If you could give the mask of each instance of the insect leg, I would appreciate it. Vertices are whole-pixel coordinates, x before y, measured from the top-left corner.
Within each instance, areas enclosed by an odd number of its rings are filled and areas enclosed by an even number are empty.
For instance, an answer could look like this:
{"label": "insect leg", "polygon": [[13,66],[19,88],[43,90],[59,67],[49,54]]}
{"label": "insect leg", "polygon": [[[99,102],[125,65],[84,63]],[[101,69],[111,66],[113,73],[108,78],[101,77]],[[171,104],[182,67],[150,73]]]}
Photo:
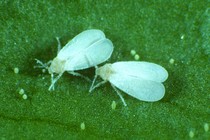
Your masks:
{"label": "insect leg", "polygon": [[124,99],[120,93],[118,89],[117,91],[117,88],[113,85],[111,83],[111,85],[115,91],[116,91],[118,95],[121,99],[125,107],[126,105],[127,107],[127,105]]}
{"label": "insect leg", "polygon": [[51,91],[49,90],[54,90],[54,85],[62,75],[64,73],[60,73],[54,80],[54,74],[51,74],[51,84],[48,90]]}
{"label": "insect leg", "polygon": [[[89,90],[89,92],[91,92],[93,88],[95,81],[96,80],[98,75],[95,73],[95,75],[93,81]],[[95,69],[99,68],[97,67],[99,66],[95,66]]]}
{"label": "insect leg", "polygon": [[93,81],[89,90],[89,92],[91,92],[93,88],[96,78],[97,80],[97,75],[95,75]]}
{"label": "insect leg", "polygon": [[87,77],[79,73],[73,71],[69,71],[67,72],[75,76],[79,76],[79,77],[83,78],[88,81],[91,82],[91,80]]}
{"label": "insect leg", "polygon": [[104,84],[108,81],[103,81],[99,83],[90,89],[89,92],[91,92],[96,88],[102,85],[103,84]]}

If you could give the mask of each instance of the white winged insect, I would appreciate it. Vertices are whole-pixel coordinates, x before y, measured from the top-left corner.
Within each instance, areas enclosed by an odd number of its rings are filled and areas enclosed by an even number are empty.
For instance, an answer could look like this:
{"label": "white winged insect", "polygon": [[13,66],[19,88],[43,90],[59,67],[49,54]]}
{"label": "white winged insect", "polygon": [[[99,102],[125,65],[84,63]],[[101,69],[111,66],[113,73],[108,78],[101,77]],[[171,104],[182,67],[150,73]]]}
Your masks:
{"label": "white winged insect", "polygon": [[[163,84],[161,83],[163,82],[167,79],[168,75],[168,73],[165,68],[159,65],[153,63],[147,62],[125,61],[121,61],[123,62],[118,62],[111,64],[105,64],[104,66],[97,68],[96,66],[95,77],[89,91],[89,92],[93,91],[96,88],[105,83],[109,81],[114,89],[120,97],[124,105],[127,106],[127,105],[122,96],[117,89],[118,88],[131,96],[143,101],[153,102],[162,99],[165,93],[165,89]],[[94,83],[98,75],[105,81],[103,81],[94,86]]]}
{"label": "white winged insect", "polygon": [[[113,45],[111,41],[105,37],[104,33],[100,30],[94,29],[90,29],[92,30],[88,30],[84,31],[76,36],[70,41],[60,50],[61,47],[59,39],[57,37],[58,43],[58,53],[56,57],[51,61],[47,62],[49,63],[44,64],[40,61],[36,59],[38,64],[40,64],[39,68],[44,68],[48,69],[49,74],[51,74],[51,84],[49,88],[49,90],[53,89],[54,91],[54,85],[58,79],[62,76],[62,74],[66,71],[71,74],[85,78],[85,77],[78,73],[74,72],[75,71],[84,69],[95,66],[107,60],[111,55],[113,51]],[[54,74],[58,74],[59,75],[55,78],[54,79]],[[50,65],[49,67],[47,66]]]}

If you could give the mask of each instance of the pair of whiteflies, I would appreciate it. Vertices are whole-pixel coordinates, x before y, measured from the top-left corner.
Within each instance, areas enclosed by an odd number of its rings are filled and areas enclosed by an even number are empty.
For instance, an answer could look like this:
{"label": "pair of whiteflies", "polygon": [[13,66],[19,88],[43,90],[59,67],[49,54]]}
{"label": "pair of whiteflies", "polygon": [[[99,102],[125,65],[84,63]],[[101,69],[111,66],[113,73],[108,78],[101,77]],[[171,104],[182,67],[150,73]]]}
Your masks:
{"label": "pair of whiteflies", "polygon": [[[140,100],[144,101],[153,102],[162,99],[165,93],[165,89],[162,83],[167,79],[168,73],[165,68],[159,65],[152,63],[148,62],[126,61],[116,62],[112,64],[106,64],[98,68],[97,65],[109,59],[113,51],[113,45],[111,41],[105,37],[105,35],[101,30],[93,29],[84,31],[76,36],[70,41],[61,49],[61,45],[59,40],[57,37],[58,43],[58,53],[56,57],[51,61],[45,64],[40,61],[36,59],[40,66],[37,67],[48,69],[49,74],[51,74],[51,84],[48,90],[54,90],[54,86],[56,82],[62,75],[66,71],[71,74],[78,76],[85,77],[74,71],[84,69],[92,67],[96,68],[95,72],[95,76],[89,91],[90,92],[101,85],[109,81],[114,89],[117,93],[125,106],[127,105],[122,96],[117,89],[118,88],[128,94]],[[103,80],[103,81],[94,86],[97,76],[100,76]],[[57,77],[53,78],[56,73]]]}

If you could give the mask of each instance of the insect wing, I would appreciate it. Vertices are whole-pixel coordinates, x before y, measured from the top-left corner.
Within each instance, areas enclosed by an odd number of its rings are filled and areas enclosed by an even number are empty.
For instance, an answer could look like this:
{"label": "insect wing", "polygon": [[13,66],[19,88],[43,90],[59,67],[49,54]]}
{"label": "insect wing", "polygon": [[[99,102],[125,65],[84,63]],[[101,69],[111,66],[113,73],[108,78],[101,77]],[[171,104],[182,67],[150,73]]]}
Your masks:
{"label": "insect wing", "polygon": [[110,75],[109,81],[115,86],[126,93],[138,99],[143,101],[147,101],[152,102],[160,100],[164,96],[165,92],[165,89],[162,83],[157,82],[143,79],[144,78],[135,77],[127,75],[124,75],[117,73]]}
{"label": "insect wing", "polygon": [[63,47],[60,51],[57,56],[60,60],[67,60],[67,59],[72,57],[76,55],[76,56],[82,51],[88,47],[95,42],[96,42],[102,39],[105,39],[105,36],[103,32],[99,30],[95,29],[90,29],[92,30],[88,30],[84,31],[76,36]]}
{"label": "insect wing", "polygon": [[83,50],[82,50],[77,54],[68,60],[65,66],[65,69],[66,71],[77,70],[83,69],[98,65],[99,64],[107,60],[111,55],[113,51],[113,46],[112,42],[108,39],[102,39],[94,43],[88,47]]}
{"label": "insect wing", "polygon": [[141,62],[131,61],[125,62],[121,61],[123,62],[117,62],[113,64],[112,63],[112,68],[118,73],[122,74],[123,75],[127,75],[133,77],[140,78],[138,79],[143,79],[151,81],[159,82],[163,82],[167,79],[168,75],[168,72],[161,66],[153,63],[147,62]]}

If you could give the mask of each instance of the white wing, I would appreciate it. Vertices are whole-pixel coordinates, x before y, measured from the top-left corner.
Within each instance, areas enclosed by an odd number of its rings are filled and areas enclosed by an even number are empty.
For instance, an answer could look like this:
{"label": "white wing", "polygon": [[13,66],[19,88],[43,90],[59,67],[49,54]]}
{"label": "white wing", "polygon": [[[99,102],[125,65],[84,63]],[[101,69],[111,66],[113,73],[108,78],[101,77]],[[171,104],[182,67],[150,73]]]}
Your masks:
{"label": "white wing", "polygon": [[97,41],[105,38],[105,36],[103,32],[99,30],[95,29],[90,29],[92,30],[88,30],[84,31],[76,36],[63,47],[60,51],[57,56],[60,60],[67,60],[68,58],[73,56],[76,55],[76,56],[82,51],[88,47],[92,44]]}
{"label": "white wing", "polygon": [[141,79],[143,79],[158,82],[163,82],[167,79],[168,75],[168,72],[162,66],[152,63],[147,62],[143,62],[129,61],[125,62],[121,61],[123,62],[117,62],[112,64],[112,67],[114,71],[121,74],[121,75],[125,75],[135,77]]}
{"label": "white wing", "polygon": [[136,77],[115,73],[110,76],[109,81],[115,86],[126,93],[138,99],[143,101],[147,101],[152,102],[160,100],[164,96],[165,90],[164,85],[163,87],[162,83],[157,82],[143,79],[143,78]]}
{"label": "white wing", "polygon": [[113,45],[111,41],[107,39],[102,39],[94,43],[88,47],[83,50],[82,50],[67,60],[66,64],[65,65],[65,70],[68,71],[78,70],[87,68],[98,65],[99,64],[107,60],[111,55],[113,51]]}

